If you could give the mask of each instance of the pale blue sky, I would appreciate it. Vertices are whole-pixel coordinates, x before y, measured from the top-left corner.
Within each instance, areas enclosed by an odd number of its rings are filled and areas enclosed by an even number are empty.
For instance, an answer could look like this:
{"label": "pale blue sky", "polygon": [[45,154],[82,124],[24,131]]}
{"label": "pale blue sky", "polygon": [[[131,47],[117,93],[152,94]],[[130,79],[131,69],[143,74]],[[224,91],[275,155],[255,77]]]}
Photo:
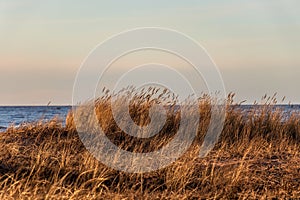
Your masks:
{"label": "pale blue sky", "polygon": [[239,0],[215,1],[217,0],[189,1],[176,0],[170,1],[96,1],[54,0],[50,1],[26,0],[0,0],[0,105],[33,104],[46,104],[51,101],[55,104],[71,104],[73,83],[77,71],[82,61],[95,46],[112,35],[132,28],[150,26],[171,28],[187,34],[204,46],[219,67],[227,90],[236,92],[239,100],[246,100],[250,103],[267,93],[271,95],[275,92],[279,93],[279,97],[285,96],[292,102],[300,102],[300,94],[298,93],[300,68],[300,1],[294,0],[257,0],[247,1]]}

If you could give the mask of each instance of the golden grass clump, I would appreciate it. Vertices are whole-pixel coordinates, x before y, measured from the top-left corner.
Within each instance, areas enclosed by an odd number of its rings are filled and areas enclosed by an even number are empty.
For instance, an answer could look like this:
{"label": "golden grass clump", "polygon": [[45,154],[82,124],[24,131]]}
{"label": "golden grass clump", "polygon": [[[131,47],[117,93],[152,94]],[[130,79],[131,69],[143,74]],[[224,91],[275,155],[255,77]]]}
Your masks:
{"label": "golden grass clump", "polygon": [[[86,149],[79,137],[75,127],[73,112],[70,111],[66,120],[66,126],[55,120],[45,123],[24,124],[19,127],[10,127],[4,132],[0,134],[0,199],[168,199],[243,199],[300,198],[300,120],[299,113],[288,113],[288,118],[283,110],[274,108],[274,98],[267,99],[262,105],[253,107],[247,113],[237,104],[233,102],[233,94],[229,94],[227,102],[226,117],[223,130],[218,142],[210,153],[205,158],[199,158],[198,154],[210,120],[211,98],[205,95],[198,100],[198,106],[194,108],[200,111],[200,120],[197,135],[188,151],[174,163],[167,167],[156,171],[141,174],[127,173],[114,170],[97,161]],[[130,115],[135,124],[144,126],[150,123],[149,108],[156,103],[162,104],[168,109],[166,123],[158,134],[150,138],[135,138],[124,133],[115,122],[111,109],[112,94],[108,92],[95,101],[95,111],[98,117],[99,125],[112,142],[122,148],[134,152],[148,152],[156,150],[167,144],[174,136],[178,130],[181,114],[176,105],[177,101],[176,97],[165,91],[160,92],[156,87],[139,92],[131,90]]]}

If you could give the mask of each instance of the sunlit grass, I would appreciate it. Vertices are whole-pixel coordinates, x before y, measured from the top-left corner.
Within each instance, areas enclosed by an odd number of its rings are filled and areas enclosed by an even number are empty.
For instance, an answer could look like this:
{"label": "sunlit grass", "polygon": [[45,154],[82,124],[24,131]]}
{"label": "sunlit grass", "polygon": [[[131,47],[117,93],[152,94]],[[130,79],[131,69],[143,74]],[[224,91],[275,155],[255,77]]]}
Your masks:
{"label": "sunlit grass", "polygon": [[[246,115],[233,101],[233,95],[229,94],[227,102],[226,118],[222,134],[215,148],[204,158],[199,158],[198,153],[208,126],[210,118],[211,99],[206,95],[199,99],[198,106],[201,116],[197,137],[188,151],[174,163],[167,167],[150,173],[138,174],[131,174],[118,171],[109,168],[97,161],[85,148],[81,142],[75,128],[72,112],[70,112],[66,120],[66,127],[54,119],[46,123],[25,124],[20,127],[11,127],[5,132],[0,134],[0,199],[100,199],[133,199],[134,197],[142,199],[189,199],[193,198],[260,199],[276,197],[283,198],[300,198],[300,144],[300,118],[298,113],[290,113],[290,117],[284,119],[283,111],[273,109],[275,98],[265,99],[262,107],[255,107]],[[96,111],[100,125],[110,139],[117,145],[125,149],[136,152],[146,152],[155,150],[163,146],[170,141],[176,132],[181,113],[171,108],[177,100],[165,93],[161,96],[155,94],[156,90],[150,90],[141,93],[137,93],[130,105],[130,114],[135,123],[142,125],[149,123],[148,110],[153,103],[167,103],[169,110],[166,124],[159,134],[149,139],[135,139],[127,135],[119,129],[114,121],[110,107],[111,96],[108,92],[96,101]]]}

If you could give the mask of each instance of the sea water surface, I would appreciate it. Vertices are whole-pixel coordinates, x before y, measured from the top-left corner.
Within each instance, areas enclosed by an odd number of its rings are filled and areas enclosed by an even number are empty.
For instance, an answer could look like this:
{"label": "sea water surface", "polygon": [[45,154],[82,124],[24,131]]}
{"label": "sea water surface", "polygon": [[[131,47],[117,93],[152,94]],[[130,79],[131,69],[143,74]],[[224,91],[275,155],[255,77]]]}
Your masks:
{"label": "sea water surface", "polygon": [[41,120],[45,121],[53,119],[54,117],[58,117],[58,119],[61,119],[63,123],[64,123],[66,116],[68,112],[71,108],[71,106],[0,106],[0,131],[4,130],[11,125],[17,126],[23,123],[28,122],[37,122],[35,121]]}
{"label": "sea water surface", "polygon": [[[35,122],[41,120],[45,121],[53,119],[54,117],[58,117],[64,123],[67,114],[72,107],[70,106],[0,106],[0,131],[4,131],[8,127],[11,125],[17,126],[23,123],[30,122]],[[274,110],[278,108],[283,110],[285,114],[285,118],[289,116],[291,112],[296,112],[300,113],[300,105],[275,105]],[[241,105],[237,106],[244,111],[246,116],[248,111],[252,109],[254,105]],[[254,106],[258,107],[258,105]]]}

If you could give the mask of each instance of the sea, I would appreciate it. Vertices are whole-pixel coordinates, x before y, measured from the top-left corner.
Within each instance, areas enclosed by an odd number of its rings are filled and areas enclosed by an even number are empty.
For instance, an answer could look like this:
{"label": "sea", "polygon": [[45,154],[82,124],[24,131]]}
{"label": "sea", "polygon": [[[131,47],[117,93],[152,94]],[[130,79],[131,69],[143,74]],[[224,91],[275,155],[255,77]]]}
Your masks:
{"label": "sea", "polygon": [[72,106],[0,106],[0,131],[2,131],[6,129],[10,126],[18,126],[23,123],[27,123],[39,121],[39,120],[43,121],[47,121],[52,119],[56,117],[64,124],[67,113],[71,110]]}
{"label": "sea", "polygon": [[[49,121],[55,117],[59,119],[64,124],[67,113],[71,110],[72,106],[0,106],[0,131],[4,131],[10,126],[18,126],[23,123],[27,123],[39,121]],[[283,110],[285,114],[285,118],[289,117],[290,113],[295,112],[299,114],[300,112],[300,105],[274,105],[274,110],[279,108],[279,109]],[[246,113],[250,110],[255,106],[260,106],[258,105],[239,105],[238,107]]]}

